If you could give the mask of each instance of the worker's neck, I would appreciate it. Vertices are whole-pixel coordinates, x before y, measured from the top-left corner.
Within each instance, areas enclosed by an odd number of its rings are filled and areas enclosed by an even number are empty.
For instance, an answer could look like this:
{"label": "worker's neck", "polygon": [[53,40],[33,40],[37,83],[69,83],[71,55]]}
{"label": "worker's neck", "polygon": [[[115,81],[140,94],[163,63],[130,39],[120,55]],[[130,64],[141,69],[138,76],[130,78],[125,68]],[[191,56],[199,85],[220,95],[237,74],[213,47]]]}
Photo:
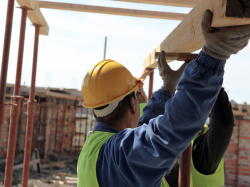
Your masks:
{"label": "worker's neck", "polygon": [[123,118],[123,119],[113,122],[109,121],[110,122],[105,122],[108,124],[114,127],[119,131],[122,131],[127,128],[134,128],[133,125],[133,124],[132,120],[131,120],[127,118]]}

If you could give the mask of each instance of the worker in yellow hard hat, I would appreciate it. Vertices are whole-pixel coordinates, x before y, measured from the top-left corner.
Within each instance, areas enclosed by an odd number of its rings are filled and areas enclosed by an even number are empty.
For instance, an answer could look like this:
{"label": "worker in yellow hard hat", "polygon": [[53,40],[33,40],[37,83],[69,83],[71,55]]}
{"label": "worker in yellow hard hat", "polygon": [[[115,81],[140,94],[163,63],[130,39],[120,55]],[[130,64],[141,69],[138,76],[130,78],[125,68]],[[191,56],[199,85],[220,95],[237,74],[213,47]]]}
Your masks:
{"label": "worker in yellow hard hat", "polygon": [[[142,81],[132,76],[130,72],[122,65],[112,60],[105,60],[98,63],[89,70],[84,78],[82,85],[83,101],[84,107],[94,109],[95,117],[97,122],[93,131],[88,137],[82,150],[78,160],[78,187],[85,187],[165,187],[169,186],[164,176],[165,172],[169,169],[175,160],[190,143],[202,128],[218,96],[223,82],[224,68],[226,61],[231,54],[235,54],[246,46],[250,37],[250,26],[233,27],[220,30],[211,28],[212,12],[208,10],[203,15],[201,26],[205,44],[197,59],[193,60],[187,65],[182,65],[180,69],[176,71],[171,70],[166,61],[165,51],[161,51],[158,61],[159,73],[163,81],[163,86],[158,91],[154,92],[150,100],[142,112],[145,117],[140,119],[140,112],[139,103],[136,97],[136,92],[141,89]],[[176,86],[179,91],[175,94]],[[239,40],[235,40],[236,36]]]}

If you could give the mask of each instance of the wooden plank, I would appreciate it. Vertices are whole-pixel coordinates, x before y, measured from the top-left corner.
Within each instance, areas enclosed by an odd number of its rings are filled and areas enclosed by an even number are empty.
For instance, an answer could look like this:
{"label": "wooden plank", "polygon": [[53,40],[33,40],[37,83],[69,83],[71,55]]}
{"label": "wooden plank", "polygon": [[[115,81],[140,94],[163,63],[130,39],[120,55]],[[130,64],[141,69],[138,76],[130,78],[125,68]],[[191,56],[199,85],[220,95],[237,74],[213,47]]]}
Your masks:
{"label": "wooden plank", "polygon": [[[13,166],[13,170],[15,170],[23,168],[23,163],[21,164],[15,165]],[[39,163],[39,159],[34,160],[30,161],[30,166],[37,165],[35,164]]]}
{"label": "wooden plank", "polygon": [[[204,42],[200,25],[201,20],[202,16],[206,9],[209,9],[213,11],[213,15],[212,26],[217,27],[234,26],[250,24],[250,18],[234,18],[225,16],[227,4],[227,0],[202,0],[199,4],[198,3],[183,20],[167,37],[149,56],[145,58],[144,63],[144,68],[153,68],[157,67],[157,62],[155,52],[159,52],[163,50],[167,52],[178,53],[191,53],[200,49],[201,49],[204,44]],[[166,62],[172,62],[171,61]]]}
{"label": "wooden plank", "polygon": [[172,6],[187,7],[192,8],[196,6],[200,1],[201,0],[112,0],[115,1],[129,2],[140,3],[148,4],[161,5]]}
{"label": "wooden plank", "polygon": [[188,14],[174,13],[165,12],[149,11],[133,9],[128,9],[116,8],[106,7],[87,5],[78,4],[64,3],[53,2],[43,1],[37,1],[38,4],[40,8],[45,8],[63,10],[77,11],[84,12],[94,13],[109,14],[114,15],[131,16],[135,17],[154,18],[160,19],[179,20],[183,20],[183,18]]}
{"label": "wooden plank", "polygon": [[63,99],[72,100],[82,101],[84,99],[82,97],[78,97],[76,96],[70,95],[59,93],[47,91],[47,92],[44,93],[45,97],[49,96]]}
{"label": "wooden plank", "polygon": [[40,162],[43,164],[48,164],[52,166],[61,168],[65,168],[66,166],[64,163],[56,162],[49,161],[41,159]]}
{"label": "wooden plank", "polygon": [[244,106],[246,109],[249,116],[250,116],[250,105],[247,105],[246,101],[245,103],[244,101]]}
{"label": "wooden plank", "polygon": [[36,24],[43,25],[40,29],[40,34],[43,35],[48,35],[49,33],[49,27],[47,23],[40,10],[36,0],[16,0],[18,4],[22,7],[27,7],[33,10],[28,10],[27,16],[30,20],[33,23],[31,24]]}

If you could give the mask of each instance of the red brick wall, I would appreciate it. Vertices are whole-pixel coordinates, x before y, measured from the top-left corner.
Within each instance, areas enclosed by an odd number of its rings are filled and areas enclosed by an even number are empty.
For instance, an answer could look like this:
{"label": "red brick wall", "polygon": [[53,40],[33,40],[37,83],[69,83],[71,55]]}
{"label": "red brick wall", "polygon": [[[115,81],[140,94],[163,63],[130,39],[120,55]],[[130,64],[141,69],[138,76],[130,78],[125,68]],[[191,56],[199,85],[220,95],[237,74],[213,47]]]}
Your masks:
{"label": "red brick wall", "polygon": [[[241,116],[239,121],[239,117],[236,117],[235,121],[236,127],[235,125],[234,129],[230,144],[226,152],[225,159],[225,167],[226,173],[225,177],[228,181],[226,183],[228,187],[236,187],[234,186],[243,187],[249,187],[250,185],[250,120],[243,120]],[[238,142],[238,128],[240,123],[240,138]],[[237,154],[239,155],[238,158],[238,166],[237,163]],[[238,167],[238,176],[236,176],[237,174],[237,165]],[[239,144],[239,148],[238,150],[238,146]],[[237,184],[236,186],[236,182],[237,180]]]}

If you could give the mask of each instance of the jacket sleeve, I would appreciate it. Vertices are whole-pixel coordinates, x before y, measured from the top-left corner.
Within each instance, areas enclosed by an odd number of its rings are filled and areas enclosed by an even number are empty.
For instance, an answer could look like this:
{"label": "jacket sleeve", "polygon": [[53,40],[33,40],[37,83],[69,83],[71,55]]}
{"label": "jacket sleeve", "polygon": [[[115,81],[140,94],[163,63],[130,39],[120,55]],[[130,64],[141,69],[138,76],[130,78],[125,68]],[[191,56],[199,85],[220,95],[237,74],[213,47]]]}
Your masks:
{"label": "jacket sleeve", "polygon": [[[165,107],[164,114],[149,120],[148,125],[144,124],[134,129],[127,129],[114,135],[105,143],[100,151],[97,163],[97,176],[100,186],[117,186],[118,181],[120,186],[160,186],[163,175],[171,166],[175,160],[189,144],[192,140],[202,128],[215,102],[221,87],[223,80],[224,68],[225,62],[211,57],[201,51],[197,59],[190,62],[185,69],[177,87],[178,91],[174,97],[169,100],[164,106]],[[163,90],[156,91],[153,97],[163,97]]]}
{"label": "jacket sleeve", "polygon": [[195,168],[201,173],[206,175],[213,174],[216,170],[230,142],[234,126],[234,116],[232,110],[231,104],[226,93],[222,87],[219,94],[215,104],[211,112],[211,117],[209,127],[209,129],[206,134],[200,136],[195,140],[193,148],[193,160]]}
{"label": "jacket sleeve", "polygon": [[147,104],[143,109],[143,113],[142,117],[141,117],[139,122],[138,127],[143,125],[144,124],[148,124],[149,120],[155,118],[160,115],[163,115],[165,110],[165,106],[166,102],[174,96],[174,94],[175,93],[160,89],[159,91],[154,94],[153,94],[151,98]]}

